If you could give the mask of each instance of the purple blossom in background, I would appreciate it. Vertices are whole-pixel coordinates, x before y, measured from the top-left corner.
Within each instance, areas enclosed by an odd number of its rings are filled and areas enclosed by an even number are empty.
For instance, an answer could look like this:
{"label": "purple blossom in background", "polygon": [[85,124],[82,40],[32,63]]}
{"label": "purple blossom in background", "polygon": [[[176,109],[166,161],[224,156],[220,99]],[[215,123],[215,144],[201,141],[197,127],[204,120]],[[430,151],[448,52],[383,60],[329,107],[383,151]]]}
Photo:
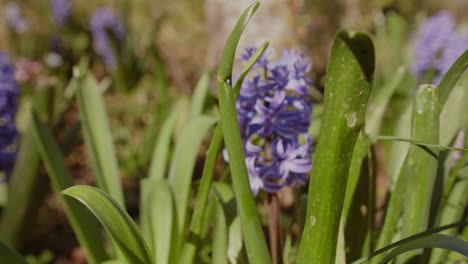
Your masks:
{"label": "purple blossom in background", "polygon": [[125,32],[123,23],[120,18],[116,16],[112,10],[108,8],[102,8],[95,11],[91,18],[91,29],[94,41],[94,46],[96,53],[102,57],[104,62],[108,68],[114,68],[116,64],[116,59],[112,45],[108,35],[111,32],[115,38],[118,42],[122,42],[125,37]]}
{"label": "purple blossom in background", "polygon": [[9,28],[13,30],[14,32],[19,34],[24,32],[28,29],[29,25],[29,23],[23,16],[20,6],[15,3],[9,2],[5,5],[3,16],[4,15],[5,20]]}
{"label": "purple blossom in background", "polygon": [[[311,63],[302,56],[286,49],[281,59],[275,62],[269,61],[266,55],[262,56],[255,66],[250,79],[244,81],[236,104],[241,135],[244,145],[245,158],[252,190],[255,195],[261,189],[271,193],[277,192],[285,186],[292,186],[305,183],[311,167],[312,138],[307,134],[312,108],[306,97],[312,81],[306,76],[311,68]],[[257,49],[249,47],[241,56],[241,60],[248,60]],[[228,161],[227,152],[223,151],[224,157]]]}
{"label": "purple blossom in background", "polygon": [[17,136],[17,132],[15,122],[15,116],[17,109],[17,97],[19,92],[17,84],[15,80],[15,72],[12,64],[8,56],[0,51],[0,171],[2,171],[9,175],[13,167],[16,157],[16,151],[14,148],[14,142]]}
{"label": "purple blossom in background", "polygon": [[50,4],[51,6],[51,10],[52,16],[54,23],[60,26],[64,25],[67,21],[70,16],[71,16],[72,8],[70,0],[51,0]]}
{"label": "purple blossom in background", "polygon": [[466,49],[468,45],[466,34],[461,34],[456,31],[456,23],[455,18],[449,11],[441,11],[424,21],[420,26],[414,46],[415,59],[412,68],[413,73],[417,78],[419,82],[423,82],[428,72],[434,71],[434,76],[431,82],[437,85],[450,67],[455,61]]}
{"label": "purple blossom in background", "polygon": [[468,48],[468,30],[463,31],[465,32],[460,32],[453,35],[448,39],[444,49],[442,51],[440,57],[436,63],[435,68],[438,74],[434,79],[434,83],[438,84],[442,78],[452,65]]}

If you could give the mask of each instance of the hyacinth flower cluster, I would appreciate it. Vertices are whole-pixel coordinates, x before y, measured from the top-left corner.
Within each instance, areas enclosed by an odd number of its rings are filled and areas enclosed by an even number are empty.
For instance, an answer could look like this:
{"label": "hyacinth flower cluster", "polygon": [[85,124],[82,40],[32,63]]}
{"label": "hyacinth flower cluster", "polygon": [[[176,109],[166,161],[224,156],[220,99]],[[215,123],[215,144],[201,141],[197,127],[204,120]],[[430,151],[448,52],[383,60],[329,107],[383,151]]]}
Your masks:
{"label": "hyacinth flower cluster", "polygon": [[4,172],[8,176],[12,170],[16,157],[16,151],[14,145],[18,133],[15,124],[15,117],[17,109],[17,100],[19,89],[15,79],[15,73],[14,68],[8,56],[0,51],[0,171]]}
{"label": "hyacinth flower cluster", "polygon": [[432,78],[432,83],[437,85],[450,67],[456,60],[468,47],[468,30],[461,31],[457,31],[455,18],[449,11],[441,11],[424,21],[420,26],[414,46],[415,59],[411,69],[419,82],[428,82],[428,73]]}
{"label": "hyacinth flower cluster", "polygon": [[[264,56],[258,60],[251,73],[249,79],[244,81],[236,104],[239,124],[244,150],[246,164],[253,193],[256,195],[260,189],[270,193],[277,192],[286,186],[294,186],[305,183],[312,166],[311,159],[312,139],[307,132],[310,124],[311,104],[307,101],[308,89],[312,83],[307,74],[311,68],[311,63],[301,54],[297,54],[289,50],[285,50],[280,60],[273,62]],[[241,59],[246,60],[255,52],[256,48],[247,48]],[[224,150],[224,159],[228,160],[227,154]]]}
{"label": "hyacinth flower cluster", "polygon": [[25,18],[22,13],[21,7],[15,3],[9,2],[5,5],[3,14],[6,23],[11,30],[18,34],[20,34],[24,32],[28,29],[29,25],[29,23]]}
{"label": "hyacinth flower cluster", "polygon": [[51,12],[53,21],[56,25],[61,26],[65,24],[71,15],[72,10],[72,6],[70,0],[51,0],[50,3]]}
{"label": "hyacinth flower cluster", "polygon": [[115,68],[116,64],[116,57],[111,40],[109,37],[109,33],[113,34],[114,39],[118,42],[116,44],[123,42],[125,35],[125,31],[123,23],[119,17],[109,8],[102,8],[95,11],[91,18],[91,29],[93,37],[95,50],[98,55],[101,56],[106,66],[111,69]]}

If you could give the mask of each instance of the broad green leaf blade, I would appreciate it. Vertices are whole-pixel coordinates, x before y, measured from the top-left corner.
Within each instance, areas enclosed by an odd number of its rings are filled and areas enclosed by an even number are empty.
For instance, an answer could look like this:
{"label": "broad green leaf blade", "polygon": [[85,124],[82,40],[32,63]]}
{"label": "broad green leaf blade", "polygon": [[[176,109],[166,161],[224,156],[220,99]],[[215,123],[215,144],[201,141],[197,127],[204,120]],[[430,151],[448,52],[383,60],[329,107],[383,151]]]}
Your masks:
{"label": "broad green leaf blade", "polygon": [[198,116],[190,121],[183,129],[179,138],[172,157],[168,180],[173,191],[176,195],[174,196],[176,209],[178,232],[178,245],[182,245],[185,224],[190,194],[190,187],[196,160],[198,155],[200,146],[208,130],[215,124],[216,120],[215,118],[207,116]]}
{"label": "broad green leaf blade", "polygon": [[465,51],[455,62],[447,72],[442,79],[438,86],[439,94],[439,102],[440,110],[442,111],[453,88],[458,81],[467,69],[468,65],[468,50]]}
{"label": "broad green leaf blade", "polygon": [[250,185],[242,147],[235,103],[236,99],[232,86],[232,70],[237,46],[243,31],[251,17],[258,7],[260,3],[256,2],[244,11],[238,20],[225,45],[222,57],[218,71],[218,85],[219,101],[221,116],[221,121],[224,139],[230,160],[230,168],[238,207],[238,211],[241,221],[249,262],[254,263],[271,263],[271,259],[268,250],[253,196]]}
{"label": "broad green leaf blade", "polygon": [[192,96],[191,103],[191,107],[190,114],[192,118],[202,114],[204,105],[205,103],[206,96],[209,89],[209,85],[210,77],[209,73],[206,70],[202,75],[199,80]]}
{"label": "broad green leaf blade", "polygon": [[77,96],[77,102],[79,107],[83,130],[85,144],[91,158],[98,186],[103,190],[108,193],[123,207],[125,207],[123,192],[120,180],[115,150],[104,103],[96,81],[92,75],[87,72],[82,66],[80,69],[74,69],[78,79]]}
{"label": "broad green leaf blade", "polygon": [[[62,201],[64,205],[64,209],[74,231],[80,244],[84,249],[90,263],[99,263],[104,260],[108,259],[101,236],[101,230],[97,222],[89,212],[75,200],[63,197]],[[50,131],[39,119],[37,115],[33,113],[33,132],[35,136],[36,145],[47,169],[54,191],[59,193],[63,190],[72,186],[72,178],[64,162],[61,152]]]}
{"label": "broad green leaf blade", "polygon": [[380,263],[383,264],[387,263],[399,255],[409,251],[412,251],[417,249],[432,248],[439,248],[454,251],[468,257],[468,243],[458,238],[441,234],[432,234],[432,235],[412,241],[408,243],[401,245],[397,247],[389,253],[385,257]]}
{"label": "broad green leaf blade", "polygon": [[[404,78],[407,73],[406,68],[400,67],[395,72],[389,82],[379,89],[373,90],[369,103],[368,110],[366,114],[366,125],[365,129],[366,133],[372,135],[378,133],[384,116],[384,112],[389,102],[391,97],[404,79]],[[361,193],[356,193],[356,189],[361,179],[361,168],[366,165],[363,164],[365,158],[368,154],[371,142],[367,141],[362,132],[356,142],[353,153],[348,179],[343,210],[343,215],[342,217],[345,224],[348,225],[349,220],[348,218],[350,207],[354,199],[364,195]]]}
{"label": "broad green leaf blade", "polygon": [[331,50],[327,72],[327,81],[325,90],[324,109],[320,134],[325,136],[320,137],[314,154],[313,163],[309,185],[308,205],[305,226],[300,243],[297,263],[334,263],[336,247],[347,182],[348,174],[354,146],[365,120],[366,109],[369,98],[374,70],[374,49],[371,39],[363,33],[340,31],[336,36]]}
{"label": "broad green leaf blade", "polygon": [[[408,237],[427,229],[435,180],[437,169],[437,163],[429,153],[416,146],[411,145],[408,155],[408,180],[407,184],[412,190],[407,192],[403,209],[403,220],[402,237]],[[423,85],[418,88],[413,101],[412,126],[412,139],[426,142],[434,144],[438,144],[439,136],[439,112],[438,91],[436,87],[431,85]],[[414,255],[405,254],[402,258],[408,259]]]}
{"label": "broad green leaf blade", "polygon": [[1,259],[3,263],[22,264],[28,264],[28,263],[20,254],[13,250],[9,248],[4,244],[1,241],[0,243],[0,259]]}
{"label": "broad green leaf blade", "polygon": [[170,186],[165,179],[158,180],[152,179],[146,179],[142,181],[142,185],[149,189],[148,205],[150,210],[149,215],[149,221],[151,229],[153,244],[153,253],[155,256],[155,263],[173,263],[173,257],[170,250],[174,249],[177,230],[176,217],[175,213],[174,200]]}
{"label": "broad green leaf blade", "polygon": [[94,187],[81,185],[68,188],[62,192],[63,195],[73,198],[85,205],[96,217],[104,227],[109,235],[119,248],[129,263],[140,264],[149,264],[153,263],[153,257],[146,244],[137,226],[132,219],[117,202],[106,193]]}
{"label": "broad green leaf blade", "polygon": [[215,208],[215,217],[213,234],[212,247],[212,263],[227,264],[228,262],[227,254],[228,234],[227,236],[228,231],[227,230],[226,219],[223,208],[219,202],[217,202]]}

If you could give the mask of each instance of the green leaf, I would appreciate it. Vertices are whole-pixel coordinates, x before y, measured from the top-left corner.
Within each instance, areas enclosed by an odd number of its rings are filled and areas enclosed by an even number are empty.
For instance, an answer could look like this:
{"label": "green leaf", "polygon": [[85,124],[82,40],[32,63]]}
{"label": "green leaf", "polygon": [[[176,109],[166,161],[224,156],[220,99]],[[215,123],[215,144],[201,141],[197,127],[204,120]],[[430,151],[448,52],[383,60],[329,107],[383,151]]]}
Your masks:
{"label": "green leaf", "polygon": [[99,87],[94,78],[91,74],[87,73],[84,67],[74,69],[75,78],[78,79],[77,86],[77,102],[79,107],[86,147],[88,150],[96,176],[97,183],[100,188],[111,195],[122,207],[125,207],[123,192],[120,180],[115,150],[104,103],[101,95],[99,91]]}
{"label": "green leaf", "polygon": [[223,208],[219,202],[217,202],[215,208],[215,218],[213,234],[212,247],[212,263],[226,264],[228,263],[227,254],[227,246],[228,242],[227,231],[226,219]]}
{"label": "green leaf", "polygon": [[[210,186],[213,178],[213,174],[220,147],[223,140],[223,134],[221,122],[218,122],[216,128],[206,155],[202,176],[196,199],[195,206],[190,229],[190,237],[189,242],[184,245],[183,256],[180,261],[184,263],[192,263],[194,255],[202,229],[203,217],[205,214],[206,207]],[[265,43],[251,56],[241,73],[234,89],[234,93],[238,94],[243,80],[247,74],[264,52],[269,44]]]}
{"label": "green leaf", "polygon": [[432,248],[440,248],[449,250],[457,252],[464,255],[466,257],[468,257],[468,243],[458,238],[445,235],[441,234],[432,234],[432,235],[422,238],[415,240],[400,246],[391,251],[381,262],[382,264],[387,263],[394,258],[399,255],[403,253],[417,249]]}
{"label": "green leaf", "polygon": [[149,221],[151,232],[153,253],[156,256],[155,263],[173,263],[175,246],[177,231],[176,216],[174,204],[174,198],[170,187],[165,179],[158,180],[152,179],[144,179],[142,182],[142,188],[146,188],[148,193],[149,217]]}
{"label": "green leaf", "polygon": [[264,53],[269,45],[269,42],[264,42],[247,61],[246,64],[240,74],[234,86],[234,93],[236,97],[237,98],[241,88],[243,82],[245,78],[255,64],[261,57]]}
{"label": "green leaf", "polygon": [[231,187],[228,183],[220,181],[216,182],[214,182],[213,185],[214,190],[219,198],[223,204],[227,204],[234,199],[234,194]]}
{"label": "green leaf", "polygon": [[[108,259],[101,236],[101,230],[98,224],[89,212],[75,200],[63,197],[62,201],[64,205],[64,209],[74,231],[80,244],[84,249],[90,263],[99,263],[104,260]],[[65,165],[61,152],[50,131],[39,119],[37,115],[33,113],[33,132],[35,136],[36,145],[47,169],[54,191],[59,193],[63,190],[72,186],[73,184],[72,176]]]}
{"label": "green leaf", "polygon": [[455,86],[447,99],[447,102],[441,111],[440,116],[440,121],[441,129],[439,137],[439,144],[446,146],[450,145],[450,144],[460,129],[462,129],[464,124],[464,119],[468,110],[466,102],[468,101],[468,74],[464,76],[467,78],[462,78]]}
{"label": "green leaf", "polygon": [[459,148],[453,147],[437,144],[432,144],[424,142],[417,140],[410,139],[393,136],[386,136],[381,135],[377,136],[370,136],[368,137],[374,140],[388,140],[395,141],[406,142],[419,147],[423,149],[428,149],[432,151],[442,149],[448,150],[463,151],[468,151],[468,148]]}
{"label": "green leaf", "polygon": [[1,242],[0,243],[0,259],[5,263],[25,264],[29,264],[28,263],[20,254],[19,255],[16,251],[12,250],[6,246],[6,245]]}
{"label": "green leaf", "polygon": [[236,99],[232,86],[232,70],[237,46],[243,31],[251,17],[258,7],[260,3],[256,2],[244,11],[238,20],[225,45],[222,57],[218,71],[218,85],[219,101],[224,139],[230,160],[230,167],[236,198],[238,205],[238,211],[241,221],[249,262],[254,263],[271,263],[271,259],[268,250],[253,196],[251,189],[244,157],[240,135],[235,103]]}
{"label": "green leaf", "polygon": [[309,186],[306,221],[299,248],[297,263],[333,263],[335,259],[336,248],[341,215],[343,207],[349,169],[354,146],[365,120],[366,109],[369,98],[374,69],[374,49],[370,37],[362,33],[339,31],[336,36],[331,50],[327,72],[327,79],[325,91],[324,109],[320,134],[314,156]]}
{"label": "green leaf", "polygon": [[155,179],[159,180],[165,178],[166,174],[167,163],[171,140],[172,134],[175,128],[176,122],[178,118],[181,114],[182,109],[180,104],[178,103],[167,119],[164,123],[161,130],[156,144],[153,151],[151,164],[148,175],[149,179]]}
{"label": "green leaf", "polygon": [[390,80],[383,86],[379,89],[375,89],[371,95],[369,102],[368,110],[366,116],[366,125],[365,130],[367,134],[373,135],[378,133],[380,128],[381,123],[384,115],[385,110],[392,96],[401,84],[401,82],[405,80],[404,78],[407,73],[407,69],[403,67],[399,67],[392,76]]}
{"label": "green leaf", "polygon": [[202,114],[205,101],[206,97],[209,87],[210,76],[208,72],[206,71],[205,71],[200,78],[194,91],[191,102],[191,108],[190,113],[191,117],[195,117]]}
{"label": "green leaf", "polygon": [[128,262],[134,264],[149,264],[153,263],[153,257],[146,244],[136,224],[118,203],[110,196],[106,193],[94,187],[81,185],[68,188],[62,192],[63,195],[73,198],[85,205],[96,217],[104,227],[112,239],[119,248]]}
{"label": "green leaf", "polygon": [[235,53],[241,36],[250,19],[259,7],[259,2],[257,1],[246,9],[239,18],[236,23],[236,24],[231,32],[227,41],[224,48],[218,71],[218,80],[221,81],[231,83],[232,71],[235,57]]}
{"label": "green leaf", "polygon": [[[407,189],[405,200],[403,211],[403,220],[402,237],[404,238],[422,231],[426,230],[429,222],[429,217],[437,169],[437,163],[430,154],[416,146],[412,145],[409,150],[407,159],[409,159],[407,168],[408,172],[407,174],[408,180],[407,184],[412,189]],[[431,85],[423,85],[418,88],[413,101],[412,126],[412,139],[430,143],[437,144],[439,139],[439,112],[438,91],[436,87]],[[414,255],[405,254],[403,257],[407,259]]]}
{"label": "green leaf", "polygon": [[394,248],[407,245],[415,241],[422,240],[438,232],[449,229],[467,225],[468,221],[459,222],[443,226],[422,232],[407,238],[398,241],[382,248],[374,252],[368,256],[362,258],[353,262],[352,264],[360,264],[372,259],[377,256],[380,256],[384,253]]}
{"label": "green leaf", "polygon": [[441,110],[443,109],[446,103],[450,93],[451,93],[453,88],[458,81],[466,70],[468,66],[468,50],[467,49],[454,63],[444,76],[438,86],[439,94],[439,105]]}
{"label": "green leaf", "polygon": [[168,179],[169,183],[172,188],[173,192],[178,194],[174,196],[176,210],[178,230],[178,243],[182,243],[190,193],[190,186],[192,181],[193,171],[200,146],[205,136],[209,129],[216,122],[215,118],[207,116],[199,116],[189,121],[189,122],[183,129],[179,138],[173,154]]}
{"label": "green leaf", "polygon": [[16,161],[8,185],[2,184],[5,188],[8,187],[7,200],[6,206],[3,209],[0,224],[0,240],[10,247],[15,248],[19,248],[31,225],[31,219],[36,218],[37,211],[46,193],[48,188],[47,176],[40,173],[39,169],[40,161],[40,155],[35,145],[34,133],[31,128],[31,124],[28,124],[27,129],[23,132],[21,137]]}

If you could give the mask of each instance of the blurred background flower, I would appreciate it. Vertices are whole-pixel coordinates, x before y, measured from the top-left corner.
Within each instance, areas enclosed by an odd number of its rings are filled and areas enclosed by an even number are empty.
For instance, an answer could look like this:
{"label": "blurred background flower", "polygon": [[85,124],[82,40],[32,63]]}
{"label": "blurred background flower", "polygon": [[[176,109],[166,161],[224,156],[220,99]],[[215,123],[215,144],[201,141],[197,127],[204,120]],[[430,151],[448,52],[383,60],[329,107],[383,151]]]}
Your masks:
{"label": "blurred background flower", "polygon": [[5,5],[3,14],[6,22],[10,29],[19,34],[25,32],[29,27],[29,23],[27,19],[23,16],[21,7],[17,4],[12,2],[9,2]]}
{"label": "blurred background flower", "polygon": [[0,171],[3,171],[8,176],[12,170],[16,156],[16,150],[15,141],[18,134],[15,123],[15,117],[18,106],[17,105],[17,99],[19,92],[15,79],[15,71],[10,59],[7,55],[0,51]]}
{"label": "blurred background flower", "polygon": [[[109,8],[102,8],[95,11],[92,16],[90,21],[92,34],[93,35],[94,47],[97,54],[101,56],[104,62],[108,68],[113,69],[116,65],[116,56],[115,52],[114,45],[119,45],[119,42],[123,41],[125,37],[125,31],[122,20]],[[116,43],[112,43],[113,39],[115,39]]]}
{"label": "blurred background flower", "polygon": [[72,9],[72,3],[68,0],[52,0],[50,1],[52,17],[55,24],[61,26],[65,24],[71,15]]}
{"label": "blurred background flower", "polygon": [[417,37],[414,44],[414,60],[412,67],[413,74],[417,77],[419,83],[426,82],[438,84],[443,76],[455,61],[468,47],[468,30],[457,31],[456,24],[456,19],[454,15],[448,11],[443,10],[428,18],[420,25],[417,33]]}

